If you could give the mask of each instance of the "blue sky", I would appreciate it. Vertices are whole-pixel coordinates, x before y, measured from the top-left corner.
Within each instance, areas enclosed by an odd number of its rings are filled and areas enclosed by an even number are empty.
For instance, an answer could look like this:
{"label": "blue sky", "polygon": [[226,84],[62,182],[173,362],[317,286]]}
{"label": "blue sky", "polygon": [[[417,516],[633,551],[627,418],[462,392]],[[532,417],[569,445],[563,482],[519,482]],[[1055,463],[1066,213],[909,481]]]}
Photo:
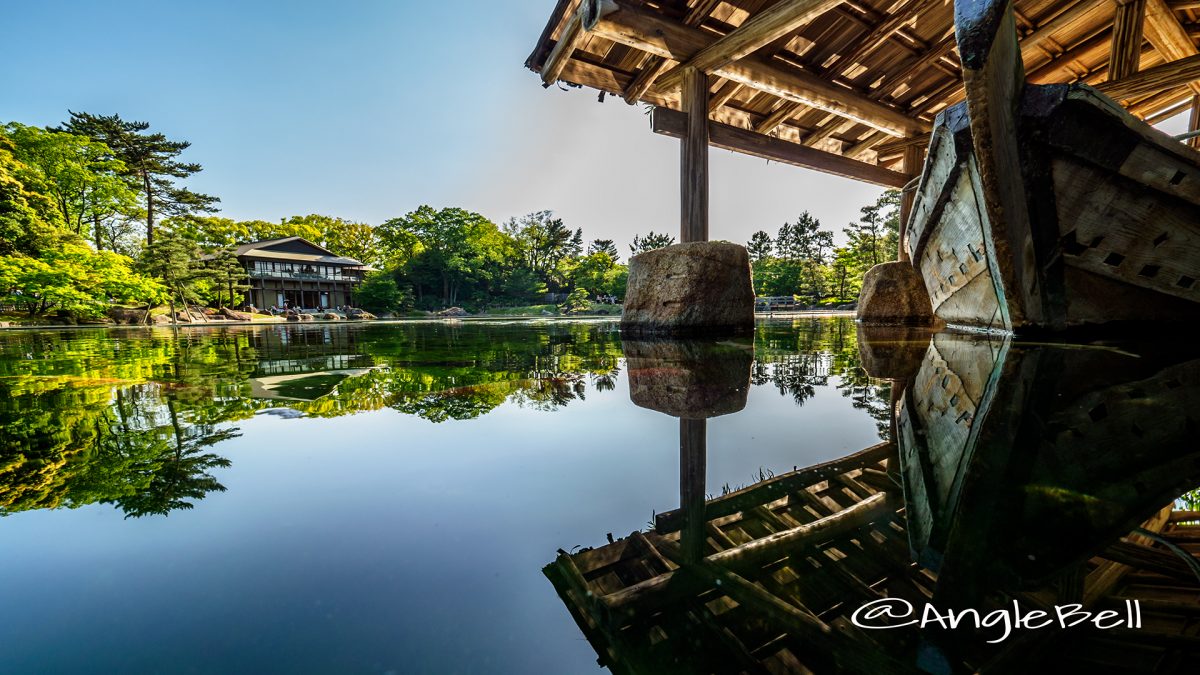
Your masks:
{"label": "blue sky", "polygon": [[[547,89],[523,65],[556,2],[552,0],[455,1],[361,0],[54,1],[5,3],[0,51],[0,119],[40,125],[61,123],[72,109],[149,121],[156,129],[194,144],[185,157],[206,167],[189,185],[222,198],[224,216],[275,220],[292,214],[323,213],[376,224],[425,204],[475,209],[496,221],[541,209],[554,209],[571,227],[583,227],[587,238],[613,238],[623,245],[640,231],[678,231],[678,142],[652,134],[643,110],[613,99],[599,105],[594,91]],[[880,189],[714,149],[711,237],[744,242],[757,228],[771,231],[806,208],[837,233]]]}

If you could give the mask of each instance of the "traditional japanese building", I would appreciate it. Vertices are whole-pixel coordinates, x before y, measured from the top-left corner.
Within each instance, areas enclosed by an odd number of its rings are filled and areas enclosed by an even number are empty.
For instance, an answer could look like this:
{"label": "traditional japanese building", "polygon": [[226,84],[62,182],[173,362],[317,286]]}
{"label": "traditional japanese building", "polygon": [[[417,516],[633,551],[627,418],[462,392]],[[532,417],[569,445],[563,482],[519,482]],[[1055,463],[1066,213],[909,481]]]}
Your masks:
{"label": "traditional japanese building", "polygon": [[250,287],[246,295],[247,303],[259,308],[280,307],[284,306],[309,309],[322,309],[352,304],[352,291],[361,281],[368,267],[356,259],[340,256],[300,237],[290,237],[242,244],[235,251],[239,261],[247,271]]}

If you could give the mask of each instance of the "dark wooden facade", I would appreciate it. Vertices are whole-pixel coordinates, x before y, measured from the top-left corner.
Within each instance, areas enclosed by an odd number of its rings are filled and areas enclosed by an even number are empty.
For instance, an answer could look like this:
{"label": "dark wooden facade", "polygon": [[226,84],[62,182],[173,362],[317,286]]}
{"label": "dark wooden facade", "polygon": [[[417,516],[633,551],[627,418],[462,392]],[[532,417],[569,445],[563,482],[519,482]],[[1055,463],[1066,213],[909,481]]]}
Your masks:
{"label": "dark wooden facade", "polygon": [[235,251],[249,278],[250,289],[246,293],[246,303],[257,308],[283,307],[309,309],[325,309],[352,304],[352,291],[362,280],[367,266],[356,260],[341,256],[299,237],[289,238],[241,244]]}

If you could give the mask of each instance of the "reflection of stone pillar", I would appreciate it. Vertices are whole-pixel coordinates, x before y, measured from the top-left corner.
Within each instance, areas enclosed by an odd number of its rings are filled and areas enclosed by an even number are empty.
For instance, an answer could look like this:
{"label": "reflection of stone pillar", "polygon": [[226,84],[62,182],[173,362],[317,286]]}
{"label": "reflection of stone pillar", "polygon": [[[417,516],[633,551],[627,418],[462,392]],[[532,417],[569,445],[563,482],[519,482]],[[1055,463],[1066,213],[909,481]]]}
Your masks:
{"label": "reflection of stone pillar", "polygon": [[631,399],[636,405],[679,418],[680,462],[680,504],[684,521],[681,531],[681,546],[685,561],[699,560],[703,556],[705,539],[706,463],[706,418],[739,412],[746,404],[753,358],[753,346],[749,343],[698,341],[623,341],[622,346],[626,357]]}
{"label": "reflection of stone pillar", "polygon": [[626,358],[631,401],[639,406],[679,418],[702,419],[738,412],[746,406],[753,356],[753,344],[692,340],[626,340],[621,343]]}

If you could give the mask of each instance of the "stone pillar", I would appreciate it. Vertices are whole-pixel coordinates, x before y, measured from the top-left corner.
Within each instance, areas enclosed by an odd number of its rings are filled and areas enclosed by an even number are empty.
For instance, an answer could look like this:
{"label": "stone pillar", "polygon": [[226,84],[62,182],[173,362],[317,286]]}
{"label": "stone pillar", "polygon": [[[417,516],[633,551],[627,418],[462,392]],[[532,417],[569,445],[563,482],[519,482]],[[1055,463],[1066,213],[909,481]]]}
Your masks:
{"label": "stone pillar", "polygon": [[666,247],[635,256],[631,259],[621,330],[631,335],[696,336],[747,333],[754,329],[754,297],[749,256],[744,247],[726,242],[693,242]]}

